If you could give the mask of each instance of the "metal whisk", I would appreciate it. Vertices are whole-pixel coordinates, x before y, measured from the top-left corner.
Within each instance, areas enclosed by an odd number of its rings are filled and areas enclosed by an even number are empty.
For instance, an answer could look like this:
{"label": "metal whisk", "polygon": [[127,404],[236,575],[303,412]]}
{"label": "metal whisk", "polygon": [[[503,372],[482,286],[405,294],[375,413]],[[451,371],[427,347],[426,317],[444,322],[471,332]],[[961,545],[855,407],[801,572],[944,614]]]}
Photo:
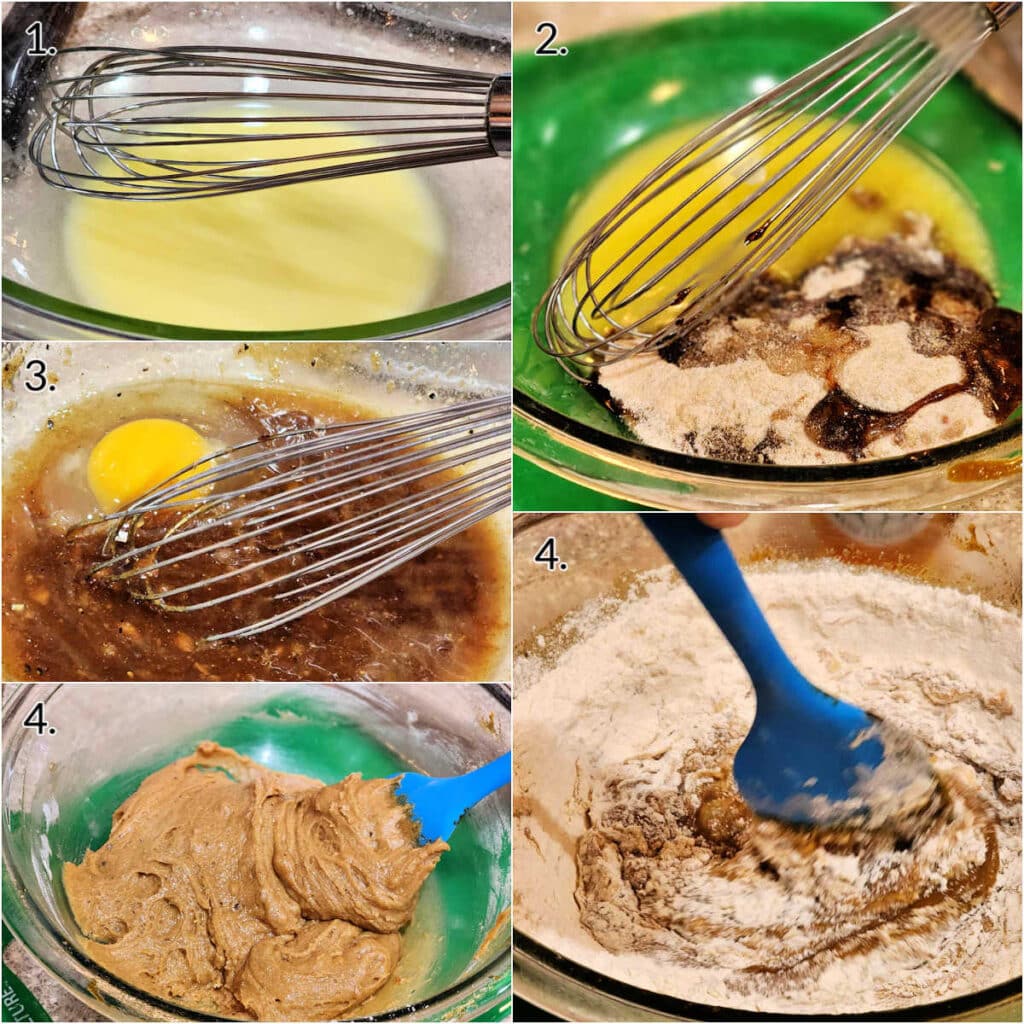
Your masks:
{"label": "metal whisk", "polygon": [[508,506],[511,492],[509,398],[501,396],[393,418],[289,430],[220,451],[185,469],[127,507],[76,529],[82,531],[104,530],[101,559],[89,576],[124,587],[136,598],[172,612],[195,612],[231,603],[229,612],[244,623],[207,637],[211,641],[252,636],[284,624],[344,596]]}
{"label": "metal whisk", "polygon": [[1021,7],[1018,3],[926,3],[909,5],[872,30],[700,132],[644,178],[576,243],[532,317],[536,343],[579,379],[587,379],[596,366],[666,346],[708,320],[797,241],[852,184],[934,94],[972,56],[983,41]]}
{"label": "metal whisk", "polygon": [[511,141],[511,77],[379,60],[261,48],[177,46],[149,50],[83,47],[62,51],[60,64],[82,53],[89,62],[81,72],[48,80],[47,115],[30,138],[29,155],[48,184],[80,194],[131,200],[169,200],[221,195],[298,183],[508,155]]}

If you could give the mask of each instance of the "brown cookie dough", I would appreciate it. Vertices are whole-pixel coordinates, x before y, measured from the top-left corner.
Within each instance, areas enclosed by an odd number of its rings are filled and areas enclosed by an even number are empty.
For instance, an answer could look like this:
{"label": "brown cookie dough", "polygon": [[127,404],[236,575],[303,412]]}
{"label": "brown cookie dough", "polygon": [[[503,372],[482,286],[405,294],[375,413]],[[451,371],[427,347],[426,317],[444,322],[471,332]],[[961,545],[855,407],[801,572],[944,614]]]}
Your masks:
{"label": "brown cookie dough", "polygon": [[440,840],[420,847],[415,825],[394,794],[394,781],[350,776],[330,787],[304,776],[276,773],[218,744],[204,740],[194,752],[151,775],[115,813],[110,837],[99,850],[88,852],[81,865],[64,864],[64,883],[71,909],[85,937],[81,945],[92,959],[126,982],[159,997],[208,1013],[264,1020],[323,1020],[336,1018],[378,991],[395,970],[401,951],[400,929],[411,919],[420,888],[447,846]]}

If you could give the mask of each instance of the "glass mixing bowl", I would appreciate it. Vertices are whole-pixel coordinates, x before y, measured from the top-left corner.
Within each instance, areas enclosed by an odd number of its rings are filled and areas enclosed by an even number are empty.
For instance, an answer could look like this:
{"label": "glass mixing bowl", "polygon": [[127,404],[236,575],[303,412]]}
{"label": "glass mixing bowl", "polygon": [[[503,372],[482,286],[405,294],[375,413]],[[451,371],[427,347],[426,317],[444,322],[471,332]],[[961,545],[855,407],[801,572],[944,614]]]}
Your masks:
{"label": "glass mixing bowl", "polygon": [[[997,514],[933,514],[924,519],[909,515],[888,514],[895,536],[901,529],[910,535],[882,546],[863,543],[866,516],[836,517],[826,514],[753,514],[740,526],[728,530],[726,537],[742,566],[767,560],[799,561],[834,557],[855,565],[871,565],[957,589],[1019,613],[1021,597],[1021,517]],[[525,515],[517,517],[514,538],[515,650],[526,650],[562,616],[597,598],[623,594],[634,576],[667,564],[667,558],[636,516],[626,513],[557,515]],[[973,994],[928,1005],[856,1016],[800,1015],[769,1016],[726,1007],[696,1004],[642,989],[569,960],[516,927],[514,938],[514,994],[564,1020],[614,1021],[689,1020],[699,1021],[794,1020],[1021,1020],[1021,978]],[[554,535],[559,556],[571,568],[554,574],[532,561],[544,541]]]}
{"label": "glass mixing bowl", "polygon": [[[510,742],[509,692],[504,687],[444,685],[121,685],[68,684],[19,686],[8,693],[4,708],[3,919],[32,954],[71,992],[105,1017],[121,1020],[201,1020],[210,1019],[131,988],[85,956],[61,880],[61,865],[101,845],[108,833],[113,812],[151,771],[189,752],[200,739],[212,738],[278,770],[297,772],[330,781],[356,770],[377,778],[410,769],[431,774],[459,774],[506,751]],[[376,1020],[473,1020],[507,1004],[510,985],[510,807],[507,792],[494,794],[468,812],[422,892],[415,916],[405,933],[402,974],[359,1009]],[[21,726],[37,701],[45,701],[45,716],[53,735]]]}
{"label": "glass mixing bowl", "polygon": [[[234,344],[223,342],[184,343],[167,346],[122,342],[104,342],[91,344],[26,342],[5,344],[3,355],[3,471],[5,480],[52,416],[62,409],[101,393],[114,393],[124,385],[173,381],[259,382],[330,395],[341,395],[384,416],[421,411],[425,403],[459,401],[508,393],[509,361],[507,342],[456,343],[411,341],[407,342],[273,343]],[[508,645],[503,636],[507,625],[496,633],[496,656],[483,680],[509,680]],[[508,549],[511,515],[503,511],[488,520],[504,550]],[[37,360],[44,361],[53,390],[33,391]],[[508,608],[508,582],[503,580],[501,607]]]}
{"label": "glass mixing bowl", "polygon": [[[62,243],[62,223],[69,197],[45,184],[27,159],[23,142],[14,153],[4,146],[4,337],[15,339],[86,338],[266,338],[339,339],[430,337],[477,339],[509,337],[510,161],[495,159],[425,169],[421,172],[441,206],[448,239],[448,254],[433,308],[378,323],[326,325],[316,330],[288,330],[271,333],[201,330],[194,326],[133,319],[83,305],[73,286]],[[424,4],[368,4],[228,2],[216,3],[88,3],[64,45],[159,46],[204,42],[334,52],[497,73],[508,70],[509,5],[441,5],[435,16]]]}
{"label": "glass mixing bowl", "polygon": [[[997,487],[1020,474],[1020,410],[1005,424],[970,439],[901,457],[829,467],[760,466],[692,457],[640,444],[607,408],[536,347],[530,332],[531,315],[552,277],[555,240],[575,200],[626,150],[672,126],[713,117],[736,108],[882,20],[892,11],[887,4],[743,4],[635,30],[570,43],[568,56],[539,58],[526,51],[515,56],[516,95],[513,318],[516,452],[562,477],[617,497],[663,508],[935,508]],[[950,81],[906,129],[903,136],[943,164],[972,200],[993,244],[1000,302],[1021,308],[1021,160],[1019,127],[961,77]]]}

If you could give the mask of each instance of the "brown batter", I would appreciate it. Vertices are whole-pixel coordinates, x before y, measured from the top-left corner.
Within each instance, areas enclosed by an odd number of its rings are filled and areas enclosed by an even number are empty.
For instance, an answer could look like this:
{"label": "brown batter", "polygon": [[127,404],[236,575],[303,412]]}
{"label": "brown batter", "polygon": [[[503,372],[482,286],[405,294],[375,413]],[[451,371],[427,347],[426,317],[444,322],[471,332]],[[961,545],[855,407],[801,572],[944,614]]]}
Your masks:
{"label": "brown batter", "polygon": [[[318,423],[356,419],[366,412],[310,394],[254,386],[244,395],[194,383],[199,412],[189,411],[167,386],[143,393],[126,391],[74,408],[55,420],[4,484],[4,671],[7,679],[94,680],[473,680],[491,677],[507,620],[505,550],[489,523],[475,525],[340,600],[254,639],[205,644],[203,639],[281,610],[271,597],[254,596],[199,612],[171,613],[135,600],[122,589],[85,577],[97,559],[103,534],[67,530],[95,510],[79,458],[111,427],[144,414],[181,419],[206,436],[224,439],[226,423],[232,442]],[[395,490],[346,509],[349,516],[400,496]],[[89,504],[68,513],[79,492],[87,494]],[[239,560],[253,557],[249,548],[234,553]]]}
{"label": "brown batter", "polygon": [[411,920],[420,888],[448,845],[439,840],[420,847],[416,828],[405,807],[394,796],[394,781],[350,776],[330,787],[306,777],[275,772],[211,741],[203,741],[194,753],[152,774],[115,813],[110,837],[99,850],[87,852],[82,865],[64,864],[64,883],[71,909],[85,937],[82,945],[92,959],[126,982],[159,997],[203,1012],[261,1020],[328,1020],[340,1016],[379,990],[394,972],[401,953],[400,929]]}

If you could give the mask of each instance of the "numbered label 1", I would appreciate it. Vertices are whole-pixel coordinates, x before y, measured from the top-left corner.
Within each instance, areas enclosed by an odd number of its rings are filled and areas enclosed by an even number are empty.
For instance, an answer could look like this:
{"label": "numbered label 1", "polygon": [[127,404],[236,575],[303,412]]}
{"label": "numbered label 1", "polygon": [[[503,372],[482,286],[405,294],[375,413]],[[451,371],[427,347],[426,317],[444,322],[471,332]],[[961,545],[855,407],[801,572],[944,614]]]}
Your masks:
{"label": "numbered label 1", "polygon": [[26,52],[26,56],[31,57],[52,57],[59,51],[54,47],[45,47],[43,40],[43,27],[42,22],[37,20],[29,25],[25,32],[31,38],[31,44],[29,48]]}
{"label": "numbered label 1", "polygon": [[57,730],[46,721],[45,717],[44,702],[37,702],[23,723],[23,727],[35,729],[40,736],[47,732],[50,735],[55,735]]}
{"label": "numbered label 1", "polygon": [[535,51],[536,55],[546,56],[550,55],[565,56],[570,52],[566,46],[557,47],[553,45],[557,37],[557,26],[551,22],[541,22],[535,27],[535,32],[545,37]]}
{"label": "numbered label 1", "polygon": [[36,393],[46,390],[55,391],[57,386],[50,383],[47,374],[47,365],[42,359],[31,359],[24,365],[29,377],[25,382],[25,386],[28,391]]}
{"label": "numbered label 1", "polygon": [[561,560],[556,551],[555,542],[555,537],[548,537],[534,556],[533,561],[539,564],[545,565],[550,572],[555,570],[566,571],[569,567],[567,563]]}

